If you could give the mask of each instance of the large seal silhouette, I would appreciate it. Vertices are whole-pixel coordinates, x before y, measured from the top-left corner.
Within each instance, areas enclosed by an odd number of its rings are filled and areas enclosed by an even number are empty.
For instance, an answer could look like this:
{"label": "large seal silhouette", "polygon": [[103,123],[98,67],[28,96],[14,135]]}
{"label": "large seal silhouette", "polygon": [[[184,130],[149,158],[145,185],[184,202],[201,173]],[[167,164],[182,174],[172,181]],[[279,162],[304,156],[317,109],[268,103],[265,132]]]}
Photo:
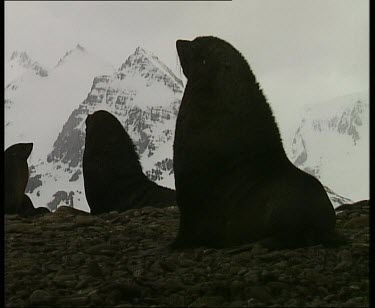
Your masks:
{"label": "large seal silhouette", "polygon": [[4,204],[4,214],[17,214],[21,216],[31,216],[48,212],[50,211],[44,207],[35,209],[29,197],[25,193],[25,189],[28,181],[29,175],[27,160],[33,148],[33,143],[18,143],[6,148],[4,155],[4,189],[5,193]]}
{"label": "large seal silhouette", "polygon": [[298,247],[328,241],[334,231],[336,219],[333,207],[322,185],[317,179],[295,167],[288,159],[283,148],[279,131],[270,107],[246,60],[235,48],[225,41],[215,37],[198,37],[192,41],[178,40],[176,46],[182,68],[187,79],[187,83],[177,119],[174,143],[174,166],[177,204],[180,210],[180,224],[178,234],[172,246],[176,247],[195,246],[199,245],[217,247],[226,247],[256,241],[271,248],[284,247]]}
{"label": "large seal silhouette", "polygon": [[83,158],[83,169],[84,183],[86,198],[91,210],[91,214],[98,214],[115,210],[120,211],[147,206],[160,207],[164,207],[175,205],[175,191],[158,185],[147,178],[143,171],[139,161],[139,157],[135,150],[134,144],[122,125],[114,115],[101,109],[86,117],[86,133],[85,146]]}

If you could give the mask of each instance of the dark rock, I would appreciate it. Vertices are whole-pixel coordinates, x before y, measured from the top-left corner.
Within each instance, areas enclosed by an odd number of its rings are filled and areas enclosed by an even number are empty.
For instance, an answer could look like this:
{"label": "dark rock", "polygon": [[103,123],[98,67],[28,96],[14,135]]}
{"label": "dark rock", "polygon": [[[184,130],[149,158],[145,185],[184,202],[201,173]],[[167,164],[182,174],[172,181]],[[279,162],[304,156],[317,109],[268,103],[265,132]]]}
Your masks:
{"label": "dark rock", "polygon": [[254,255],[262,255],[268,252],[268,249],[258,244],[256,244],[251,250],[251,254]]}
{"label": "dark rock", "polygon": [[366,299],[362,297],[356,297],[348,300],[343,304],[343,307],[354,307],[368,305],[368,301],[366,301]]}
{"label": "dark rock", "polygon": [[267,287],[263,286],[252,286],[245,288],[244,293],[246,298],[253,298],[261,302],[266,303],[270,300],[271,296],[271,295]]}
{"label": "dark rock", "polygon": [[[96,216],[88,215],[78,215],[67,208],[44,216],[25,219],[14,215],[4,215],[5,227],[18,232],[5,232],[4,243],[4,254],[5,306],[82,306],[192,306],[297,307],[310,307],[316,305],[327,307],[369,306],[369,227],[359,228],[344,227],[345,223],[352,219],[350,215],[337,222],[338,231],[351,238],[349,243],[332,249],[318,246],[290,250],[266,251],[259,247],[242,247],[234,249],[205,249],[201,248],[172,251],[167,248],[177,232],[179,213],[173,208],[139,210],[139,215],[126,218],[126,213],[108,213]],[[69,229],[55,229],[61,225],[71,224]],[[111,222],[118,215],[121,219]]]}
{"label": "dark rock", "polygon": [[220,296],[204,296],[199,298],[189,305],[189,307],[220,307],[224,301],[224,298]]}
{"label": "dark rock", "polygon": [[369,225],[369,215],[365,215],[361,216],[356,216],[352,218],[343,225],[347,228],[359,228],[368,227]]}
{"label": "dark rock", "polygon": [[93,261],[91,261],[88,265],[87,270],[87,274],[92,276],[95,277],[99,277],[103,275],[102,271],[100,267],[97,262]]}
{"label": "dark rock", "polygon": [[53,296],[48,292],[44,290],[36,290],[30,295],[29,300],[29,301],[32,306],[42,306],[53,305]]}
{"label": "dark rock", "polygon": [[76,277],[75,275],[71,275],[57,274],[54,278],[53,280],[57,286],[59,286],[65,288],[73,288],[76,284]]}
{"label": "dark rock", "polygon": [[60,298],[56,300],[56,304],[57,306],[68,307],[78,307],[87,306],[87,305],[89,302],[89,298],[81,296],[82,297],[73,296],[72,297],[68,297]]}
{"label": "dark rock", "polygon": [[58,223],[53,226],[55,230],[57,230],[61,232],[65,231],[72,230],[74,229],[75,225],[74,223]]}
{"label": "dark rock", "polygon": [[253,271],[250,271],[248,272],[243,276],[244,280],[248,283],[255,284],[259,282],[259,277],[257,273]]}
{"label": "dark rock", "polygon": [[104,243],[102,244],[100,244],[89,247],[86,251],[86,253],[97,255],[97,254],[112,255],[117,251],[117,247],[113,245],[109,245]]}
{"label": "dark rock", "polygon": [[91,284],[94,280],[92,277],[86,277],[81,280],[79,281],[78,282],[75,287],[77,289],[81,289],[86,287]]}
{"label": "dark rock", "polygon": [[245,285],[244,283],[237,280],[236,280],[232,282],[230,286],[230,291],[232,298],[240,298],[242,296],[244,287]]}
{"label": "dark rock", "polygon": [[250,298],[247,302],[247,307],[263,307],[265,306],[264,303],[254,298]]}
{"label": "dark rock", "polygon": [[287,290],[289,287],[290,286],[286,283],[281,282],[277,281],[274,281],[270,282],[266,285],[272,290],[276,290],[277,292],[281,292],[283,290]]}
{"label": "dark rock", "polygon": [[21,233],[28,232],[35,233],[35,227],[31,224],[19,223],[15,223],[17,224],[7,225],[5,227],[5,232],[8,233]]}
{"label": "dark rock", "polygon": [[87,226],[95,224],[97,222],[97,218],[95,216],[85,215],[78,215],[75,221],[77,226]]}
{"label": "dark rock", "polygon": [[352,263],[351,262],[343,261],[342,261],[333,268],[333,271],[338,272],[344,270],[346,270],[350,268]]}

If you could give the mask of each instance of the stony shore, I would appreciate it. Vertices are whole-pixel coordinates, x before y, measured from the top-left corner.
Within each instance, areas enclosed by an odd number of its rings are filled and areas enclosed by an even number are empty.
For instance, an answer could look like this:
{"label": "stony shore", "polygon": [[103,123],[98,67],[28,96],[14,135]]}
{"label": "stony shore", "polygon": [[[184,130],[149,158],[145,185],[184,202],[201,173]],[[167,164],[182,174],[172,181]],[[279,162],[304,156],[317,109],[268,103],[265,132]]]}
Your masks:
{"label": "stony shore", "polygon": [[213,249],[201,248],[173,251],[168,246],[176,235],[179,218],[178,209],[173,207],[164,209],[146,208],[119,213],[113,212],[96,216],[66,207],[60,207],[53,213],[31,218],[21,218],[16,215],[5,215],[5,307],[51,306],[56,307],[133,307],[185,306],[200,307],[207,306],[238,307],[369,307],[369,202],[363,202],[342,209],[337,215],[337,229],[349,239],[348,244],[335,248],[326,248],[319,246],[289,250],[269,251],[255,244],[227,249]]}

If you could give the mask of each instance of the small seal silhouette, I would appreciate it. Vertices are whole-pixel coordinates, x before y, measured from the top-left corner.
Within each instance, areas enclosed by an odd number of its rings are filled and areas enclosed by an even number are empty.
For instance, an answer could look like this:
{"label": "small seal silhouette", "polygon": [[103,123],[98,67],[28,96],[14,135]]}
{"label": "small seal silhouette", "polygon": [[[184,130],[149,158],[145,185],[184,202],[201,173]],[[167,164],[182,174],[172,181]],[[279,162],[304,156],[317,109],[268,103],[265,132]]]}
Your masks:
{"label": "small seal silhouette", "polygon": [[176,199],[180,212],[180,222],[178,234],[171,247],[199,246],[225,247],[257,241],[269,248],[298,247],[323,242],[330,242],[335,226],[336,219],[333,207],[321,183],[314,177],[296,168],[288,159],[283,148],[279,131],[270,107],[246,60],[232,45],[221,39],[214,37],[198,37],[192,41],[178,40],[176,46],[183,72],[187,78],[187,82],[177,119],[174,143],[174,167],[176,191]]}
{"label": "small seal silhouette", "polygon": [[6,148],[4,155],[4,186],[5,186],[4,214],[17,214],[21,216],[33,216],[44,212],[49,212],[49,210],[45,208],[41,208],[35,209],[29,197],[25,193],[29,175],[27,160],[33,148],[33,143],[18,143]]}
{"label": "small seal silhouette", "polygon": [[83,169],[84,183],[86,198],[91,210],[91,214],[98,214],[115,210],[120,211],[148,206],[159,207],[164,207],[175,205],[175,191],[158,185],[147,178],[142,169],[137,152],[131,139],[117,118],[107,111],[101,110],[93,113],[86,118],[86,133],[85,146],[83,158]]}

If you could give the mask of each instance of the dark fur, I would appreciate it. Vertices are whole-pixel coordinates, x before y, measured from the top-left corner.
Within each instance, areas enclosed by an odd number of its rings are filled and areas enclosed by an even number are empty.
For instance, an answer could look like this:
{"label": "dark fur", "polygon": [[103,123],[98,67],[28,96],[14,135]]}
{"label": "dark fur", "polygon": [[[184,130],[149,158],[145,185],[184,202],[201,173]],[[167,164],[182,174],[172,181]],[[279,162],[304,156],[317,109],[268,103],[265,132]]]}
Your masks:
{"label": "dark fur", "polygon": [[228,43],[215,37],[199,37],[192,41],[177,41],[176,45],[182,68],[188,80],[177,119],[174,146],[174,166],[177,204],[181,213],[179,232],[173,247],[202,245],[220,247],[236,245],[259,240],[267,247],[297,247],[327,241],[331,238],[335,227],[335,211],[321,183],[314,177],[296,168],[288,159],[283,148],[279,131],[271,110],[248,64],[241,54]]}
{"label": "dark fur", "polygon": [[[33,143],[19,143],[11,146],[6,149],[4,155],[4,168],[5,172],[4,177],[5,187],[4,210],[4,214],[17,214],[21,216],[32,216],[39,212],[39,210],[36,211],[29,197],[24,193],[28,181],[29,175],[27,160],[33,148]],[[45,207],[44,209],[49,212]]]}
{"label": "dark fur", "polygon": [[164,207],[175,205],[175,191],[158,185],[147,178],[143,173],[138,157],[131,139],[119,121],[107,111],[98,111],[87,117],[86,122],[86,135],[85,148],[83,158],[83,172],[86,197],[92,214],[98,214],[115,210],[120,211],[147,206],[160,207]]}

